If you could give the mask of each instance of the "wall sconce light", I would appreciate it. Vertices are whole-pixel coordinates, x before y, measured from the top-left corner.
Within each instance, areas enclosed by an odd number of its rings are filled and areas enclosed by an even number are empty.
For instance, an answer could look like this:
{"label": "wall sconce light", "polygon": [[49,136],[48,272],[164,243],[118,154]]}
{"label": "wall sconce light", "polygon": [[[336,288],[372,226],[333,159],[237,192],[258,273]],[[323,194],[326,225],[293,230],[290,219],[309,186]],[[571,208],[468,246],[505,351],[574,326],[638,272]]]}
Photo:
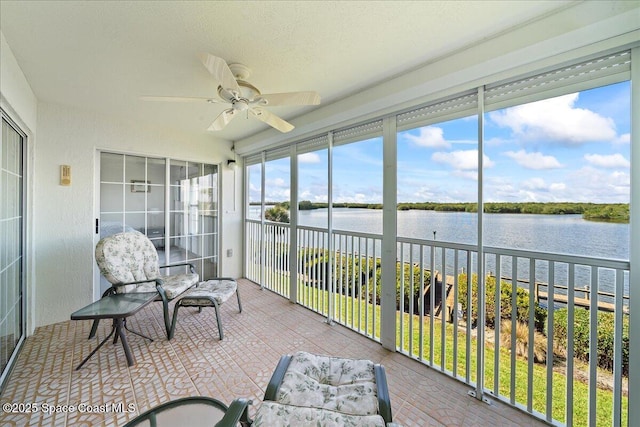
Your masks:
{"label": "wall sconce light", "polygon": [[65,186],[70,186],[71,184],[71,166],[69,165],[60,165],[60,185]]}
{"label": "wall sconce light", "polygon": [[234,169],[236,166],[236,160],[234,159],[231,159],[227,160],[227,167],[230,169]]}

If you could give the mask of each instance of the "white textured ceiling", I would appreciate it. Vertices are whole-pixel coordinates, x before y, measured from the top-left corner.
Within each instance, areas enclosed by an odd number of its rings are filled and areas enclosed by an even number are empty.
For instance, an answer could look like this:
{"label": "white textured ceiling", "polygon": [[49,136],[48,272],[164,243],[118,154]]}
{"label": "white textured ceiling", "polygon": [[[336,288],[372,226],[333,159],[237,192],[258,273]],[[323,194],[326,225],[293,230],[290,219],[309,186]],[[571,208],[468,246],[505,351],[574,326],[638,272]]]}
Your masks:
{"label": "white textured ceiling", "polygon": [[[0,1],[0,28],[38,99],[104,115],[110,118],[131,120],[192,133],[204,133],[215,116],[224,109],[224,105],[143,102],[138,97],[145,95],[188,96],[205,97],[215,95],[216,85],[198,59],[198,53],[205,52],[248,66],[254,71],[248,80],[264,93],[315,90],[320,93],[323,105],[346,97],[427,62],[566,6],[567,2],[551,1],[221,1]],[[239,140],[263,130],[268,126],[254,119],[236,118],[225,130],[210,134],[228,140]],[[318,107],[273,107],[271,111],[296,123],[295,117]]]}

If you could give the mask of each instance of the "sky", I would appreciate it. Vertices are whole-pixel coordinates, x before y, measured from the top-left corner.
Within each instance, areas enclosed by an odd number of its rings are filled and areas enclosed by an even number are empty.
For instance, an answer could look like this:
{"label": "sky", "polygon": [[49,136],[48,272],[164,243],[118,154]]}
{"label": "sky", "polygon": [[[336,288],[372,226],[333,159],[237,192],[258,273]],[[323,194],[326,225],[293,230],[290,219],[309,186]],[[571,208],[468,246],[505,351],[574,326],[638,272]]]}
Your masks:
{"label": "sky", "polygon": [[[484,180],[484,202],[566,202],[629,203],[630,192],[630,82],[616,84],[485,113],[483,166]],[[398,134],[397,201],[402,202],[476,202],[478,187],[478,118],[474,116],[403,131]],[[382,138],[333,147],[333,198],[335,202],[381,203],[383,187]],[[327,149],[299,155],[299,200],[327,202]],[[268,162],[265,166],[265,200],[270,201],[290,200],[290,181],[289,159]],[[250,174],[250,201],[260,201],[260,165],[252,167]]]}

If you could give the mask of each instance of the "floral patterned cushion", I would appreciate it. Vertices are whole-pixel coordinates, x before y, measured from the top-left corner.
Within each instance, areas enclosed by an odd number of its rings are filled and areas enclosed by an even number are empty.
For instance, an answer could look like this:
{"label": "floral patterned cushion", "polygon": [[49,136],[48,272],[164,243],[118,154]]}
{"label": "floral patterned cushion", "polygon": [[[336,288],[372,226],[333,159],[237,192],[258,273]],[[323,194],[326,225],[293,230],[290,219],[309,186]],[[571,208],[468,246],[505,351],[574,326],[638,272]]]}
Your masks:
{"label": "floral patterned cushion", "polygon": [[[102,275],[112,284],[122,283],[159,278],[163,279],[163,287],[169,300],[174,298],[198,282],[198,275],[193,273],[175,275],[171,276],[162,276],[159,269],[157,252],[151,241],[143,234],[137,231],[130,231],[112,235],[101,239],[96,246],[95,253],[97,263]],[[117,289],[118,293],[141,292],[156,292],[155,282],[147,282],[140,284],[124,286]]]}
{"label": "floral patterned cushion", "polygon": [[371,361],[322,356],[304,352],[297,352],[293,356],[279,389],[277,399],[278,403],[303,407],[321,408],[351,415],[373,415],[378,414],[378,408],[377,387],[375,382],[374,365]]}
{"label": "floral patterned cushion", "polygon": [[356,416],[330,410],[279,404],[275,402],[264,401],[257,412],[253,422],[252,427],[316,427],[320,426],[325,427],[385,427],[385,422],[381,415],[374,415]]}
{"label": "floral patterned cushion", "polygon": [[197,273],[186,273],[184,274],[180,274],[169,276],[160,276],[163,282],[163,288],[165,291],[166,295],[169,300],[175,298],[190,288],[197,283],[198,283],[199,277]]}
{"label": "floral patterned cushion", "polygon": [[235,280],[227,279],[212,279],[198,284],[187,293],[181,300],[183,305],[206,306],[214,306],[210,298],[214,299],[219,306],[237,291],[237,283]]}

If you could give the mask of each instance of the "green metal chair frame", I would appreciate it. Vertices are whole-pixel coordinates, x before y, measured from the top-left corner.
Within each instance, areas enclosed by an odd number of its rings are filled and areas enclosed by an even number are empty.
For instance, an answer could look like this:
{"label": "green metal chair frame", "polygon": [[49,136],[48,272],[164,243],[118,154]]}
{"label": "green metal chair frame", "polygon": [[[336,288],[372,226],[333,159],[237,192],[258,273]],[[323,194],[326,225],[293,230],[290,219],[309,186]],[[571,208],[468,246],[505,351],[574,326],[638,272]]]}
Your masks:
{"label": "green metal chair frame", "polygon": [[195,396],[191,397],[182,398],[167,402],[150,409],[129,421],[124,427],[133,427],[143,425],[146,421],[152,427],[159,427],[164,424],[158,424],[158,419],[160,414],[165,411],[174,409],[178,407],[192,405],[208,405],[213,407],[224,413],[222,419],[215,424],[214,427],[236,427],[239,423],[242,425],[248,425],[248,407],[253,401],[243,398],[238,398],[234,400],[229,407],[218,400],[213,398],[202,396]]}

